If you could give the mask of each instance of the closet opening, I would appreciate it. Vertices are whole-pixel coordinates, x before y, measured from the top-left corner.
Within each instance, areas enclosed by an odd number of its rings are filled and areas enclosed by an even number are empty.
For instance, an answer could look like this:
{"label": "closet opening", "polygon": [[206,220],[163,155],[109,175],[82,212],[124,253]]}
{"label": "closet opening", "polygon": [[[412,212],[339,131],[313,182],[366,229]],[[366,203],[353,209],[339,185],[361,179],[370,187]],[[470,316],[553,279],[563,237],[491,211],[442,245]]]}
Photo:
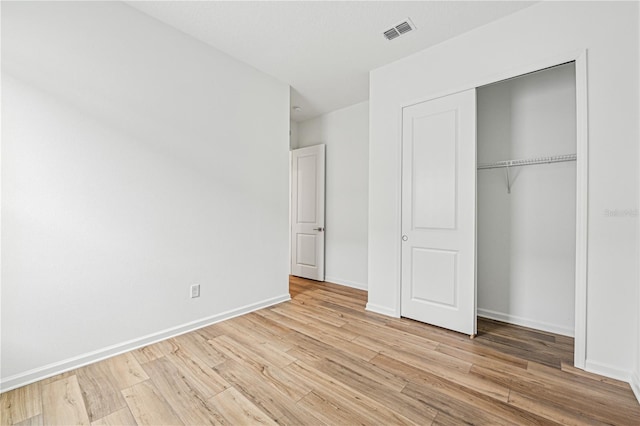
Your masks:
{"label": "closet opening", "polygon": [[573,338],[576,334],[576,269],[577,182],[576,157],[577,150],[576,63],[570,62],[477,88],[477,157],[476,266],[477,316],[565,336],[573,354]]}

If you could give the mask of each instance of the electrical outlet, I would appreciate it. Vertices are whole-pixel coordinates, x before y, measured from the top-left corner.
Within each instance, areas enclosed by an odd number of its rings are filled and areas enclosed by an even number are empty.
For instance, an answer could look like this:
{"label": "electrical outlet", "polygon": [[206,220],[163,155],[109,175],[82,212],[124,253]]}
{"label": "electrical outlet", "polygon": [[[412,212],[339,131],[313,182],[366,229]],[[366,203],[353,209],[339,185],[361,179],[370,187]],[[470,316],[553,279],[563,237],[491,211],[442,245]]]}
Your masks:
{"label": "electrical outlet", "polygon": [[200,285],[198,284],[192,284],[190,288],[190,296],[191,298],[195,298],[200,297]]}

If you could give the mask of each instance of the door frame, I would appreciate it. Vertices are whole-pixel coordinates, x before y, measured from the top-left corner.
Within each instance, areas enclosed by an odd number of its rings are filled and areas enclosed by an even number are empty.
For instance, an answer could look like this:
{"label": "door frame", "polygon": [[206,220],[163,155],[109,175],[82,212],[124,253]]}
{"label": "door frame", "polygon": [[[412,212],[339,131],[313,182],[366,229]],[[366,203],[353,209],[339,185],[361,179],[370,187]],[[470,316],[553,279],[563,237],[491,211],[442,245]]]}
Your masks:
{"label": "door frame", "polygon": [[[587,303],[588,266],[587,261],[588,249],[588,120],[587,49],[579,49],[538,60],[472,81],[463,86],[431,94],[399,105],[398,122],[402,124],[403,109],[410,106],[501,81],[571,62],[575,62],[576,92],[576,245],[575,278],[575,314],[574,337],[574,366],[585,370],[586,362]],[[402,203],[401,198],[397,204],[397,219],[396,228],[398,237],[397,241],[398,265],[402,265]],[[397,271],[397,293],[395,311],[399,317],[401,312],[402,268]],[[399,158],[398,194],[402,194],[402,154]],[[402,142],[402,126],[398,127],[398,140]],[[477,281],[474,285],[476,290],[476,315],[477,313]]]}

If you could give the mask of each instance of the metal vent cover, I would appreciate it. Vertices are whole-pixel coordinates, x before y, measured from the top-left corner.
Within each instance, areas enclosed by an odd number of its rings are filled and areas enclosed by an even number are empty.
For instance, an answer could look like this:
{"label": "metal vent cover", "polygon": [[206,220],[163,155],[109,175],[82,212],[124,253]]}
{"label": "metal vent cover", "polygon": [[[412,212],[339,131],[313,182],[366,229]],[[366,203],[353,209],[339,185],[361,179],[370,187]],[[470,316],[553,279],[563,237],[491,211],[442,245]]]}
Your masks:
{"label": "metal vent cover", "polygon": [[384,31],[383,33],[384,37],[388,40],[392,40],[415,29],[414,25],[408,17],[407,19],[399,23],[393,27]]}
{"label": "metal vent cover", "polygon": [[392,28],[387,30],[383,33],[385,37],[387,40],[391,40],[396,38],[400,36],[400,33],[394,28]]}

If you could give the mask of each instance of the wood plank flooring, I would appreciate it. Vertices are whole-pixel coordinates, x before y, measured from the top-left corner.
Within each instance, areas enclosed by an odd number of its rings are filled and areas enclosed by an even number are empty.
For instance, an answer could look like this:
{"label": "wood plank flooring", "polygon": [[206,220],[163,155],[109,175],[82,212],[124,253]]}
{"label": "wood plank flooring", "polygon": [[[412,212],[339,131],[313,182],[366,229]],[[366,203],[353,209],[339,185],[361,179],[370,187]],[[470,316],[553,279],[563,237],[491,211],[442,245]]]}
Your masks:
{"label": "wood plank flooring", "polygon": [[365,311],[366,292],[326,283],[290,278],[291,301],[232,319],[5,393],[0,396],[0,424],[5,425],[170,425],[213,424],[372,425],[545,424],[590,425],[599,424],[640,425],[640,407],[628,384],[581,371],[572,367],[573,339],[487,320],[479,320],[479,334],[476,339],[406,319],[393,319]]}

